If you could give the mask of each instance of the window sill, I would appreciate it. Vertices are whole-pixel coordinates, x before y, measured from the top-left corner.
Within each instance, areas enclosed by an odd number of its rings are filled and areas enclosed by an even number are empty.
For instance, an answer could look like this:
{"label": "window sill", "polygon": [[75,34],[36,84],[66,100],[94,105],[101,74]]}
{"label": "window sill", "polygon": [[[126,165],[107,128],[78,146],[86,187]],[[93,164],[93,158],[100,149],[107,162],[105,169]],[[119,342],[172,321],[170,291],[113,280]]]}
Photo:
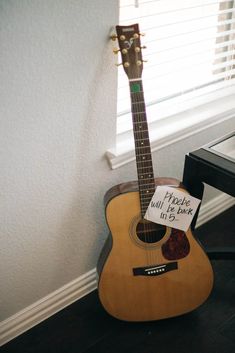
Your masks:
{"label": "window sill", "polygon": [[[164,124],[160,121],[152,122],[149,126],[151,147],[152,152],[159,150],[165,147],[187,138],[204,130],[221,123],[229,119],[235,119],[235,94],[230,95],[210,102],[177,114],[170,116],[166,119],[163,120]],[[115,169],[120,167],[135,160],[135,155],[133,134],[130,131],[119,136],[116,147],[107,151],[106,154],[111,169]]]}

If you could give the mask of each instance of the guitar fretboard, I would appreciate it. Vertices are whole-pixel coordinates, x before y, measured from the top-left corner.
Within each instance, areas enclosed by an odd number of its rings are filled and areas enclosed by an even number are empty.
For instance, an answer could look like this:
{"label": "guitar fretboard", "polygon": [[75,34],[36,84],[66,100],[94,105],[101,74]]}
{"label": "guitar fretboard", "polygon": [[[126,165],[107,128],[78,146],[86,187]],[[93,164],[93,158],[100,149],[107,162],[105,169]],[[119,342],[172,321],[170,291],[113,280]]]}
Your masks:
{"label": "guitar fretboard", "polygon": [[141,216],[144,216],[155,190],[154,175],[153,173],[152,158],[149,137],[145,103],[144,96],[142,80],[130,80],[130,89],[131,101],[132,115],[135,146],[136,160],[138,179],[140,199],[141,211]]}

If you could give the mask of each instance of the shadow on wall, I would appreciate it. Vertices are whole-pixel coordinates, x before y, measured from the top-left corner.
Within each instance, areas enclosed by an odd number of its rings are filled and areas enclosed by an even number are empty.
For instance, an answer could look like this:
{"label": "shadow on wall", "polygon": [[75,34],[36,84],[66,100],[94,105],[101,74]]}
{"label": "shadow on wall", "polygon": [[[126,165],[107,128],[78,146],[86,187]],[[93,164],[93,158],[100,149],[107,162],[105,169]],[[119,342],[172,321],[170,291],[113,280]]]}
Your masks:
{"label": "shadow on wall", "polygon": [[56,277],[63,271],[69,278],[71,271],[79,276],[85,273],[96,266],[98,256],[103,243],[107,236],[108,231],[105,220],[103,201],[103,197],[112,182],[113,173],[110,169],[104,154],[108,147],[106,142],[113,140],[115,132],[109,128],[114,125],[112,121],[111,125],[107,116],[102,116],[102,109],[100,109],[100,103],[102,100],[104,107],[109,105],[110,97],[103,94],[106,90],[102,90],[101,84],[108,70],[105,58],[110,52],[110,47],[106,45],[103,51],[103,55],[96,64],[96,70],[88,85],[88,101],[87,105],[89,108],[84,119],[80,122],[77,149],[77,170],[76,179],[77,189],[74,193],[74,199],[67,210],[58,232],[58,237],[60,253],[58,255],[60,258],[61,267],[57,269]]}

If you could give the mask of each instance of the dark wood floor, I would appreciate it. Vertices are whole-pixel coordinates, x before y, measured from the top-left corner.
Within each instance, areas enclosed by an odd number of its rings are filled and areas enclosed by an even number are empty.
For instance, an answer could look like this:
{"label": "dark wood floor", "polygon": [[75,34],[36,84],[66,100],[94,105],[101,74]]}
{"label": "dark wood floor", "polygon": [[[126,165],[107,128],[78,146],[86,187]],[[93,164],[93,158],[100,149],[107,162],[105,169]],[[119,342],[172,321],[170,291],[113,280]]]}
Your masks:
{"label": "dark wood floor", "polygon": [[[206,303],[192,313],[176,318],[147,323],[128,323],[119,321],[109,316],[100,305],[96,291],[85,297],[7,344],[0,349],[2,353],[18,352],[29,353],[54,353],[161,353],[171,353],[175,352],[186,353],[235,353],[235,260],[212,260],[215,276],[215,283],[213,291]],[[235,246],[235,206],[201,227],[195,232],[205,246],[216,246],[220,245]]]}

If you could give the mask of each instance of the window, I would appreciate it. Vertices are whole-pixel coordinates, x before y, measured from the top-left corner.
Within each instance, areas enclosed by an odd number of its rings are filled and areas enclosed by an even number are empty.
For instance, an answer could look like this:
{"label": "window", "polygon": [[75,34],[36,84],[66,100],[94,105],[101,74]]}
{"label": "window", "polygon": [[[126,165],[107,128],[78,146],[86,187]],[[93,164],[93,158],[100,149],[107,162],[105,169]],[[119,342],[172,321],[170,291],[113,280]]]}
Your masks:
{"label": "window", "polygon": [[[162,122],[174,114],[190,109],[200,105],[234,93],[235,63],[235,1],[213,0],[120,0],[120,24],[125,25],[138,22],[141,30],[147,34],[142,39],[142,44],[148,47],[142,51],[144,57],[148,62],[144,64],[143,79],[148,118],[149,123]],[[118,109],[117,134],[125,134],[132,129],[128,80],[123,70],[118,69]]]}

